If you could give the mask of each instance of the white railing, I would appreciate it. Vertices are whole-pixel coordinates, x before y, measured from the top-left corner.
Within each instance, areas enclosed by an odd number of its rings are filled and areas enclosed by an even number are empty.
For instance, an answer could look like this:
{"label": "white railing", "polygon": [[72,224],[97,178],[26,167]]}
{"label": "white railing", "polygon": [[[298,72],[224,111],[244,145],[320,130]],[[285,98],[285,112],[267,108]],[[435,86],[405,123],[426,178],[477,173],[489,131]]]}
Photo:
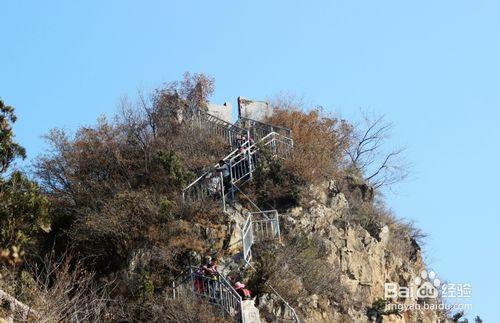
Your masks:
{"label": "white railing", "polygon": [[183,199],[191,201],[201,201],[205,199],[210,197],[215,200],[225,199],[224,183],[224,179],[221,173],[217,173],[214,169],[206,172],[182,191]]}
{"label": "white railing", "polygon": [[254,242],[260,242],[267,241],[280,240],[280,235],[279,216],[277,210],[270,210],[266,211],[258,212],[253,212],[248,215],[252,220],[252,227],[254,239]]}
{"label": "white railing", "polygon": [[293,141],[291,138],[283,136],[278,133],[273,132],[264,137],[262,141],[263,145],[269,149],[272,155],[284,159],[291,157],[293,146]]}
{"label": "white railing", "polygon": [[251,216],[248,216],[246,220],[242,229],[242,233],[243,253],[243,259],[244,259],[246,263],[250,263],[252,259],[252,247],[254,243],[254,239],[252,221]]}
{"label": "white railing", "polygon": [[256,242],[276,241],[280,241],[280,233],[278,212],[275,210],[268,210],[270,211],[253,212],[249,212],[243,227],[242,230],[243,257],[246,263],[250,263],[252,259],[252,247]]}
{"label": "white railing", "polygon": [[260,162],[261,154],[261,147],[268,149],[272,156],[284,159],[288,158],[291,155],[293,147],[293,140],[274,132],[268,134],[258,142],[251,145],[231,158],[227,159],[231,172],[231,184],[235,185],[237,184],[242,185],[250,179],[253,172],[256,169]]}

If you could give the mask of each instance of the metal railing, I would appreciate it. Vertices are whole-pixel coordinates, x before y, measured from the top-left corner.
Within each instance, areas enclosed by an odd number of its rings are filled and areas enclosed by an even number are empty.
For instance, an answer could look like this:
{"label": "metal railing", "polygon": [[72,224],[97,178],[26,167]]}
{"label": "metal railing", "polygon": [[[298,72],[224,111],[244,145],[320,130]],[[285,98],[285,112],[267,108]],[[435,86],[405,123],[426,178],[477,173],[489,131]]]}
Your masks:
{"label": "metal railing", "polygon": [[284,159],[290,156],[293,148],[293,140],[287,137],[286,137],[274,132],[268,134],[256,143],[254,143],[228,159],[227,161],[231,170],[231,183],[241,185],[249,180],[253,172],[256,168],[260,161],[261,155],[260,147],[264,147],[269,150],[269,151],[273,157],[278,157]]}
{"label": "metal railing", "polygon": [[[277,210],[262,211],[249,197],[236,186],[235,187],[239,192],[240,196],[244,197],[257,212],[249,212],[249,214],[242,229],[243,259],[246,267],[250,267],[252,270],[257,271],[251,264],[252,258],[252,247],[255,242],[261,241],[280,240],[279,214]],[[299,323],[300,321],[293,307],[267,282],[265,284],[281,302],[282,306],[279,313],[275,313],[278,322],[292,322]]]}
{"label": "metal railing", "polygon": [[[222,176],[222,172],[218,171],[220,165],[218,164],[213,165],[207,170],[202,173],[199,177],[182,190],[183,199],[185,200],[196,201],[203,200],[208,197],[216,199],[220,198],[224,199],[225,195],[224,188],[224,177]],[[227,162],[239,154],[239,149],[235,149],[221,160]],[[246,141],[241,144],[241,147],[248,147],[250,142]]]}
{"label": "metal railing", "polygon": [[263,146],[268,148],[273,156],[285,159],[290,157],[293,149],[293,140],[290,138],[279,134],[279,133],[274,132],[269,134],[261,140]]}
{"label": "metal railing", "polygon": [[252,259],[252,247],[254,243],[253,227],[252,222],[251,216],[248,216],[246,220],[242,229],[242,233],[243,255],[243,259],[244,259],[246,263],[250,263]]}
{"label": "metal railing", "polygon": [[253,212],[249,212],[243,227],[242,230],[243,257],[246,263],[250,263],[252,259],[252,246],[257,242],[262,242],[280,240],[279,216],[277,210],[268,210],[270,211]]}
{"label": "metal railing", "polygon": [[249,131],[238,126],[225,121],[215,116],[200,108],[191,108],[187,114],[191,122],[195,125],[207,130],[210,135],[222,137],[229,144],[232,149],[235,149],[242,145],[243,142],[248,139]]}
{"label": "metal railing", "polygon": [[223,199],[223,202],[225,198],[224,183],[224,179],[222,173],[218,173],[214,170],[209,170],[203,174],[196,180],[193,182],[182,191],[183,199],[191,201],[201,201],[207,198],[211,198],[215,200]]}
{"label": "metal railing", "polygon": [[[202,127],[206,125],[210,128],[211,133],[225,138],[234,150],[223,159],[230,175],[224,178],[218,164],[212,166],[182,191],[183,199],[202,200],[209,197],[222,200],[224,211],[226,211],[226,195],[230,194],[234,201],[234,195],[238,190],[259,212],[249,212],[242,229],[243,258],[246,264],[255,270],[250,263],[252,259],[252,247],[256,242],[260,242],[280,240],[279,214],[276,210],[263,211],[240,190],[237,185],[242,185],[251,179],[253,172],[260,161],[261,155],[261,147],[268,149],[272,156],[285,159],[291,155],[293,144],[290,129],[274,126],[243,117],[238,121],[245,129],[230,124],[197,108],[192,118]],[[238,321],[243,322],[245,317],[242,315],[241,298],[223,276],[219,275],[217,280],[202,274],[198,268],[191,266],[181,282],[173,285],[173,294],[174,298],[187,294],[204,298],[215,305],[220,306],[226,314],[237,317]],[[295,311],[272,286],[266,283],[283,304],[283,308],[276,316],[279,321],[285,321],[300,322]]]}
{"label": "metal railing", "polygon": [[254,239],[254,242],[260,242],[274,240],[280,240],[280,235],[279,216],[277,210],[270,210],[266,211],[256,212],[252,212],[248,215],[252,220],[252,227]]}
{"label": "metal railing", "polygon": [[266,147],[273,156],[285,159],[290,156],[293,146],[293,141],[289,138],[273,132],[268,134],[257,143],[251,145],[248,140],[243,142],[239,147],[222,159],[229,169],[230,178],[225,178],[216,170],[220,168],[219,164],[214,165],[204,172],[194,181],[182,190],[183,200],[199,201],[207,198],[222,199],[224,203],[226,195],[230,194],[234,199],[234,184],[242,185],[251,179],[253,173],[259,163],[261,156],[259,147]]}
{"label": "metal railing", "polygon": [[244,318],[241,305],[242,301],[241,297],[223,275],[219,273],[214,278],[203,274],[203,270],[198,267],[190,266],[184,274],[178,280],[173,282],[172,287],[174,299],[192,297],[197,297],[202,298],[214,305],[219,307],[223,310],[224,314],[232,317],[236,317],[237,321],[244,323]]}
{"label": "metal railing", "polygon": [[275,132],[290,138],[292,133],[291,129],[266,123],[248,118],[240,116],[236,124],[246,129],[250,132],[251,137],[256,141],[261,139],[270,133]]}

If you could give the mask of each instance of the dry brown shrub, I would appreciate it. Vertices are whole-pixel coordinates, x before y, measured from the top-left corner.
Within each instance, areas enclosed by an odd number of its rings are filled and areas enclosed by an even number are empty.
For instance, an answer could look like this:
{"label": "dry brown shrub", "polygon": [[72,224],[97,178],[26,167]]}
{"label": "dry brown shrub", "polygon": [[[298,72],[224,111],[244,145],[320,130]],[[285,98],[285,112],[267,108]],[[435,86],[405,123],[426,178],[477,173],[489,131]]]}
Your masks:
{"label": "dry brown shrub", "polygon": [[344,153],[349,143],[349,135],[351,131],[351,126],[344,121],[327,115],[319,108],[312,109],[306,112],[302,110],[297,106],[288,106],[284,108],[280,106],[274,106],[273,114],[266,120],[269,123],[289,128],[291,129],[294,142],[293,157],[286,164],[290,171],[298,175],[305,181],[309,183],[317,183],[337,175],[344,158]]}
{"label": "dry brown shrub", "polygon": [[150,308],[150,314],[149,321],[158,322],[178,322],[182,323],[203,322],[211,323],[226,322],[234,322],[233,318],[222,316],[222,311],[209,303],[200,299],[168,299],[160,298],[153,303],[148,305]]}

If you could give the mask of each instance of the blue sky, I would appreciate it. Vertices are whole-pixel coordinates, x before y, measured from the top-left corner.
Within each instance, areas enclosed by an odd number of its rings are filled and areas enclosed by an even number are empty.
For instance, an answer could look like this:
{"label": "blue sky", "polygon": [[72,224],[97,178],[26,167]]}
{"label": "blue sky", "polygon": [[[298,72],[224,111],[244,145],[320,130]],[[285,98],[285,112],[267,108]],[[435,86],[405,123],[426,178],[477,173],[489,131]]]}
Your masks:
{"label": "blue sky", "polygon": [[498,277],[500,233],[499,211],[494,211],[499,191],[500,89],[500,4],[493,1],[411,1],[212,1],[5,1],[1,3],[0,95],[5,102],[16,107],[19,120],[15,128],[18,139],[28,150],[30,159],[45,149],[41,135],[56,126],[70,129],[93,123],[99,114],[112,115],[122,95],[134,95],[139,88],[147,91],[164,82],[181,78],[184,71],[208,73],[215,77],[217,86],[213,102],[234,101],[238,95],[261,100],[283,90],[305,96],[306,100],[349,118],[358,116],[359,107],[386,114],[395,124],[393,143],[406,145],[413,170],[410,179],[396,187],[397,194],[388,194],[389,204],[399,216],[415,220],[429,236],[425,247],[428,263],[440,276],[451,282],[467,282],[472,284],[472,310],[469,317],[479,314],[488,322],[500,319],[495,305],[500,285]]}

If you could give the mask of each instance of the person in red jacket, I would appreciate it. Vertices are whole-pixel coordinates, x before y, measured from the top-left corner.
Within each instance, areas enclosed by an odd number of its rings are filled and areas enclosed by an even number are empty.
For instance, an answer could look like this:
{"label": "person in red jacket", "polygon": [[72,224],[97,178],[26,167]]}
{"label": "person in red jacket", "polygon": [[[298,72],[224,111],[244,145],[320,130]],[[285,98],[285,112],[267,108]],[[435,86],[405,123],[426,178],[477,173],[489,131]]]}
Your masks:
{"label": "person in red jacket", "polygon": [[236,282],[234,287],[237,293],[241,296],[242,300],[250,300],[251,298],[251,292],[247,289],[245,288],[246,286],[240,282]]}

